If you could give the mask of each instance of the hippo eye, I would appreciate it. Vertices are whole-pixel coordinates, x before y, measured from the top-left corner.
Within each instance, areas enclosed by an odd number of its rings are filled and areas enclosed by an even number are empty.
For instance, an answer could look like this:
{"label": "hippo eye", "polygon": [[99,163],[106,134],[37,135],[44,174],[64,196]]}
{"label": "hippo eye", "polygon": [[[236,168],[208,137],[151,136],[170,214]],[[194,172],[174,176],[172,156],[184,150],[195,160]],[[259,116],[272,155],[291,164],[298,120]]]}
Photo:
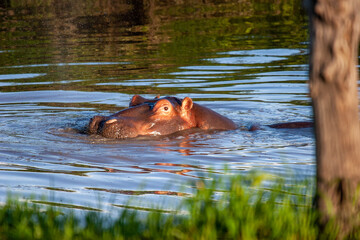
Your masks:
{"label": "hippo eye", "polygon": [[168,111],[169,108],[166,106],[164,107],[164,111]]}

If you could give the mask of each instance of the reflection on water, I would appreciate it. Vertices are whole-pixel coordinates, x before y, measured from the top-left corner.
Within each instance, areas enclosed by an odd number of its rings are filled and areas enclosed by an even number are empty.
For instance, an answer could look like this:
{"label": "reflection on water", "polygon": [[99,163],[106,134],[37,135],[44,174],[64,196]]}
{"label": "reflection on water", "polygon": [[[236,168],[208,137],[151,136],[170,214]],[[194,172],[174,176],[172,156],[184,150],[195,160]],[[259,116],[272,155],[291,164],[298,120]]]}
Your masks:
{"label": "reflection on water", "polygon": [[[84,210],[105,210],[112,207],[121,208],[131,199],[132,208],[145,210],[160,202],[164,209],[172,209],[183,197],[193,192],[193,186],[188,183],[211,173],[216,177],[232,174],[241,174],[253,170],[259,170],[278,175],[304,178],[314,175],[314,141],[311,129],[271,129],[264,125],[282,122],[311,120],[311,111],[307,94],[306,23],[301,11],[299,1],[271,1],[267,3],[252,1],[195,1],[192,5],[162,1],[114,1],[113,5],[102,1],[51,1],[38,5],[33,1],[9,1],[0,6],[0,123],[0,200],[5,201],[8,190],[26,197],[36,194],[34,202]],[[196,102],[204,105],[234,120],[239,127],[237,130],[204,132],[192,130],[165,136],[118,140],[86,135],[83,130],[91,117],[97,114],[107,115],[126,108],[133,94],[141,94],[145,97],[172,95],[182,98],[189,96]],[[253,132],[245,131],[253,122],[262,125],[261,130]],[[42,195],[48,197],[49,201],[39,201]]]}

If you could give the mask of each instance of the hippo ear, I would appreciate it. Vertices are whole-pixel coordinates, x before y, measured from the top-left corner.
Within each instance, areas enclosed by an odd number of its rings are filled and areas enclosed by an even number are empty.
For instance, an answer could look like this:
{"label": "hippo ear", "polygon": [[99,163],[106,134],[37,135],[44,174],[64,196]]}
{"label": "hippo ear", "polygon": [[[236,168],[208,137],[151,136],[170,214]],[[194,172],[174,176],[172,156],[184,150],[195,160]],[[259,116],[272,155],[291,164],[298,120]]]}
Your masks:
{"label": "hippo ear", "polygon": [[191,98],[187,97],[185,97],[182,102],[181,109],[187,111],[191,110],[193,106],[193,102]]}
{"label": "hippo ear", "polygon": [[138,95],[134,95],[131,100],[129,106],[130,107],[134,106],[139,105],[147,101],[147,99],[142,97]]}
{"label": "hippo ear", "polygon": [[154,99],[159,99],[160,97],[159,93]]}
{"label": "hippo ear", "polygon": [[138,105],[143,103],[147,100],[146,99],[138,95],[134,95],[131,100],[129,106],[129,107]]}

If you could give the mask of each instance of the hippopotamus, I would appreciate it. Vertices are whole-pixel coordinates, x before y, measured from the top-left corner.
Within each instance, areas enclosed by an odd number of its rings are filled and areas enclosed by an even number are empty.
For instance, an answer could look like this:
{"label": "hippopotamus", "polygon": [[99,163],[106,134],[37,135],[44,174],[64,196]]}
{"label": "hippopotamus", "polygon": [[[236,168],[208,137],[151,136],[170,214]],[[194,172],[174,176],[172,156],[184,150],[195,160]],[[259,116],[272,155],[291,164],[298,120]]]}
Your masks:
{"label": "hippopotamus", "polygon": [[[238,128],[235,123],[227,117],[223,116],[208,108],[195,103],[188,96],[183,99],[175,97],[168,96],[160,98],[159,95],[153,99],[148,99],[135,94],[131,100],[128,108],[125,109],[109,116],[94,116],[90,121],[87,128],[87,132],[91,134],[99,134],[108,138],[116,138],[120,139],[148,135],[167,135],[184,130],[195,128],[206,130],[234,130]],[[290,122],[286,123],[279,123],[268,125],[266,127],[277,128],[304,128],[313,126],[313,122]],[[249,131],[255,131],[261,129],[259,125],[255,124],[248,128]]]}
{"label": "hippopotamus", "polygon": [[162,97],[157,96],[153,99],[148,99],[135,94],[131,100],[128,108],[125,109],[109,116],[94,116],[90,121],[88,125],[88,133],[93,134],[99,134],[105,137],[121,139],[147,135],[168,135],[180,131],[193,128],[205,130],[233,130],[237,128],[236,124],[228,118],[219,114],[208,108],[195,103],[189,96],[182,99],[170,96]]}

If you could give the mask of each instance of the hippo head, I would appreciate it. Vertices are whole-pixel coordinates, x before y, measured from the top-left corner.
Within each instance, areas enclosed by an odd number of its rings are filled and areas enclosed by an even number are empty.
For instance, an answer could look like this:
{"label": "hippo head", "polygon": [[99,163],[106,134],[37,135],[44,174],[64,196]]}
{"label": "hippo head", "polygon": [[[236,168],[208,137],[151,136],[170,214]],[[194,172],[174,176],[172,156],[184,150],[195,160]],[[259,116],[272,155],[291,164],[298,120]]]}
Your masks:
{"label": "hippo head", "polygon": [[130,138],[142,135],[166,135],[183,130],[196,127],[195,119],[192,113],[193,103],[191,98],[187,97],[182,100],[175,97],[167,97],[151,99],[146,99],[138,95],[132,96],[129,107],[115,114],[108,116],[96,116],[91,119],[88,126],[88,132],[92,134],[99,134],[108,138]]}

